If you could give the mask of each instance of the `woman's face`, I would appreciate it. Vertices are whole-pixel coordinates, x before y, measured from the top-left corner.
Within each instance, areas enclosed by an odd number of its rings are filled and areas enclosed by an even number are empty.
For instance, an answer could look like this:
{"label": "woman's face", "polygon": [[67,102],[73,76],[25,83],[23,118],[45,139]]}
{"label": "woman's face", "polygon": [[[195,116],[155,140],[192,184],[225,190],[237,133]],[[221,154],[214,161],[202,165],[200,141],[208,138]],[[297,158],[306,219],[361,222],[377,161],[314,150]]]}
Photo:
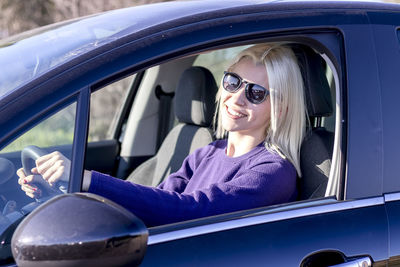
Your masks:
{"label": "woman's face", "polygon": [[[245,82],[237,92],[231,93],[222,89],[221,101],[222,105],[222,126],[227,131],[245,135],[249,135],[257,138],[265,138],[266,129],[270,121],[271,108],[269,95],[261,104],[254,104],[248,101],[245,95]],[[260,85],[268,89],[268,76],[264,65],[255,65],[251,59],[243,58],[228,71],[238,74],[243,80]]]}

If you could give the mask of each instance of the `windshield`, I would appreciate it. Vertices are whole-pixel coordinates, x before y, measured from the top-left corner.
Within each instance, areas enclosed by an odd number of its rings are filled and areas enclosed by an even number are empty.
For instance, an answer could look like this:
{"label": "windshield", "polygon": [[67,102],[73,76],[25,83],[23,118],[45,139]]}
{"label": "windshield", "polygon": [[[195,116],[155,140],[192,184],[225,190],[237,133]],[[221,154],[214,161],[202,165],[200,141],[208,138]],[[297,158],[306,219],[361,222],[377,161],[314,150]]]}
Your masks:
{"label": "windshield", "polygon": [[0,61],[2,64],[0,75],[0,97],[9,93],[14,89],[54,67],[75,57],[113,40],[112,36],[135,24],[135,16],[130,15],[129,9],[125,9],[108,12],[100,16],[96,15],[88,19],[81,19],[64,22],[41,28],[0,41]]}

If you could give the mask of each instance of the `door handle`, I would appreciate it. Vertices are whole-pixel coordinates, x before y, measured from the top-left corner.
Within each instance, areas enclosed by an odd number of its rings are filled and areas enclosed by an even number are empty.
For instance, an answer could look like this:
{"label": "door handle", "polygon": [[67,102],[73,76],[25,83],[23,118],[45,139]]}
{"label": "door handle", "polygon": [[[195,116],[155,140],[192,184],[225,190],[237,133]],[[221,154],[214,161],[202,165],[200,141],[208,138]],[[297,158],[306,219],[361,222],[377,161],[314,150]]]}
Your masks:
{"label": "door handle", "polygon": [[372,262],[370,258],[368,257],[361,257],[363,258],[359,258],[348,261],[348,262],[335,265],[330,265],[333,267],[370,267],[372,266]]}

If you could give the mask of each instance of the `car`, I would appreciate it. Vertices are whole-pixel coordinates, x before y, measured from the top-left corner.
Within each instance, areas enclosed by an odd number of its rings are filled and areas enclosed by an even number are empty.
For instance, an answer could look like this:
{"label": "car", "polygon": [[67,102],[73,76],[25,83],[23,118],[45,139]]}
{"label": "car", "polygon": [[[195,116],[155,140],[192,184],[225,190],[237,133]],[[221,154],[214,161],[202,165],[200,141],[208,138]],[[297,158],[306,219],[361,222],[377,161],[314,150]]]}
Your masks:
{"label": "car", "polygon": [[[1,266],[88,265],[197,266],[243,265],[248,266],[398,266],[400,255],[400,165],[399,125],[394,117],[399,113],[400,85],[400,6],[387,3],[235,0],[231,1],[190,1],[161,3],[117,10],[51,25],[6,39],[0,42],[0,177],[0,262]],[[194,125],[193,121],[179,121],[174,115],[179,109],[191,117],[190,105],[199,100],[195,95],[204,80],[193,83],[193,92],[179,97],[175,93],[182,80],[194,80],[193,71],[209,72],[218,84],[228,63],[237,52],[252,44],[281,42],[292,48],[302,69],[310,127],[301,152],[302,177],[298,179],[300,194],[298,201],[152,227],[146,226],[138,217],[106,198],[81,191],[83,171],[87,168],[146,185],[156,185],[177,168],[190,152],[214,139],[209,121],[203,125]],[[71,159],[69,182],[57,185],[53,191],[39,183],[44,195],[36,199],[26,196],[17,182],[16,170],[22,167],[28,172],[37,156],[57,150]],[[203,142],[193,140],[200,131],[205,137]]]}

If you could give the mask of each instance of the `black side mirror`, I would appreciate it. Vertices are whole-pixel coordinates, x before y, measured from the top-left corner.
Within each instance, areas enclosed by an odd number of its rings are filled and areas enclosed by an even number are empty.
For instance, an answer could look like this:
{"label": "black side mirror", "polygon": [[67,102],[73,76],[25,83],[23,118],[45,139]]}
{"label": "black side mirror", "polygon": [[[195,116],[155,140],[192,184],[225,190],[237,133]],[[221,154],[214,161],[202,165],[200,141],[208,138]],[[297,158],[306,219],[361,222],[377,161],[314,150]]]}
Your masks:
{"label": "black side mirror", "polygon": [[12,239],[12,252],[18,266],[102,266],[139,265],[143,258],[147,247],[148,232],[143,222],[127,210],[111,201],[99,196],[88,193],[75,193],[59,195],[43,204],[26,217],[17,228]]}

